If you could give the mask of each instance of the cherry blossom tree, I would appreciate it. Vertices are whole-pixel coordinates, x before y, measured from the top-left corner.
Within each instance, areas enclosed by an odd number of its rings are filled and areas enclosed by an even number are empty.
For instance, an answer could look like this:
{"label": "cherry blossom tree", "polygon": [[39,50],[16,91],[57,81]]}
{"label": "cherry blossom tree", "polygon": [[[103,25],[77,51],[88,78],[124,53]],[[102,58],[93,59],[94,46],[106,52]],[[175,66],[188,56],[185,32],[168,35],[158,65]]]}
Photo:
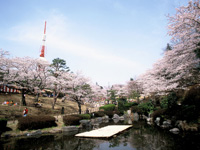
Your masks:
{"label": "cherry blossom tree", "polygon": [[[199,19],[200,13],[200,2],[199,0],[195,0],[193,1],[189,1],[187,6],[180,6],[182,7],[176,9],[177,11],[175,15],[173,16],[169,16],[169,23],[168,27],[169,29],[168,34],[173,37],[170,39],[176,43],[173,47],[173,51],[167,54],[169,56],[167,61],[171,61],[173,68],[170,69],[179,73],[173,73],[178,82],[179,79],[179,86],[183,86],[183,87],[194,84],[199,82],[199,75],[200,59],[197,57],[199,52],[200,44],[200,17]],[[181,82],[180,80],[182,77]]]}
{"label": "cherry blossom tree", "polygon": [[169,23],[168,27],[169,29],[168,34],[173,37],[171,39],[174,44],[172,50],[166,51],[163,58],[158,61],[154,64],[152,69],[149,70],[145,73],[139,77],[138,82],[143,86],[145,94],[156,93],[160,94],[164,92],[164,93],[169,92],[173,90],[186,88],[191,85],[199,83],[200,79],[199,72],[200,60],[197,56],[200,46],[199,42],[200,38],[200,21],[199,17],[200,15],[200,11],[199,0],[189,1],[188,6],[182,6],[176,9],[177,11],[174,16],[169,16]]}
{"label": "cherry blossom tree", "polygon": [[63,94],[68,93],[65,91],[69,89],[72,78],[72,75],[68,72],[57,71],[56,74],[58,75],[54,76],[52,75],[48,77],[48,84],[47,88],[53,90],[53,95],[52,108],[53,110],[57,101],[58,96],[62,93]]}
{"label": "cherry blossom tree", "polygon": [[92,104],[94,105],[92,106],[100,106],[101,102],[107,98],[107,91],[105,87],[100,86],[97,84],[90,84],[92,91],[89,98],[89,103]]}
{"label": "cherry blossom tree", "polygon": [[125,88],[127,92],[127,97],[132,98],[137,98],[138,101],[139,99],[139,97],[142,92],[142,87],[138,84],[136,80],[131,79],[130,82],[129,80],[125,86]]}
{"label": "cherry blossom tree", "polygon": [[5,83],[11,83],[21,87],[22,95],[22,101],[23,105],[26,105],[26,103],[24,95],[25,90],[29,91],[33,93],[43,89],[46,87],[46,82],[48,75],[48,68],[49,64],[46,60],[40,59],[36,59],[28,57],[21,58],[18,57],[10,59],[10,63],[9,70],[6,74],[5,73],[3,79]]}
{"label": "cherry blossom tree", "polygon": [[8,73],[10,64],[10,59],[6,57],[9,55],[9,52],[2,49],[0,49],[0,84],[3,80],[3,75],[6,73]]}
{"label": "cherry blossom tree", "polygon": [[125,85],[121,84],[114,84],[116,85],[112,85],[111,90],[114,90],[116,95],[116,96],[121,97],[126,97],[127,95],[127,91]]}
{"label": "cherry blossom tree", "polygon": [[71,80],[71,74],[69,73],[69,69],[66,65],[66,61],[62,59],[58,58],[57,58],[53,60],[51,65],[50,72],[51,74],[48,79],[48,88],[49,88],[53,90],[53,96],[52,109],[54,109],[57,99],[57,98],[61,92],[64,93],[65,91],[69,86],[69,80]]}
{"label": "cherry blossom tree", "polygon": [[[107,87],[107,95],[108,99],[112,100],[114,103],[120,98],[126,98],[127,96],[127,90],[125,85],[121,84],[115,84],[110,87]],[[109,101],[108,102],[109,104]]]}
{"label": "cherry blossom tree", "polygon": [[79,71],[78,73],[74,74],[75,73],[71,74],[72,76],[72,80],[71,78],[69,86],[66,90],[66,93],[68,93],[69,97],[75,101],[76,102],[77,102],[79,110],[79,114],[81,114],[81,105],[84,103],[82,102],[86,100],[93,94],[92,89],[90,85],[91,83],[89,79],[89,78],[84,77]]}

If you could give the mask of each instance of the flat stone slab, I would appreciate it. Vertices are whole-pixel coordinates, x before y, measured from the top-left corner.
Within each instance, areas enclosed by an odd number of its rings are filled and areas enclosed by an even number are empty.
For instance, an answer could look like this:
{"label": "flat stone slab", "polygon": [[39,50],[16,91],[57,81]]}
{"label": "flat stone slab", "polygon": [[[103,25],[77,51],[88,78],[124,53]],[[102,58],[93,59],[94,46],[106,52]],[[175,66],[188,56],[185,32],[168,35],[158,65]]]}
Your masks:
{"label": "flat stone slab", "polygon": [[80,137],[89,137],[93,138],[91,137],[100,138],[107,138],[111,137],[116,134],[129,128],[133,126],[131,125],[111,125],[98,129],[87,132],[80,133],[75,135],[75,136]]}

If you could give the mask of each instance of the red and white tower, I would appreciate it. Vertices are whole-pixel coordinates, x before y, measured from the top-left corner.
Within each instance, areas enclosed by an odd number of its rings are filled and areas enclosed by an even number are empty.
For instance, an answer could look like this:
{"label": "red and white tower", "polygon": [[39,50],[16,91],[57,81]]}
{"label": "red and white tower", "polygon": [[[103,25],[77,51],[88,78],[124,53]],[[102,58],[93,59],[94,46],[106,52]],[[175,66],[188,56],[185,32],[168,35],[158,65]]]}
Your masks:
{"label": "red and white tower", "polygon": [[43,45],[42,45],[40,57],[44,57],[45,53],[45,48],[46,34],[46,20],[45,23],[44,30],[43,41]]}

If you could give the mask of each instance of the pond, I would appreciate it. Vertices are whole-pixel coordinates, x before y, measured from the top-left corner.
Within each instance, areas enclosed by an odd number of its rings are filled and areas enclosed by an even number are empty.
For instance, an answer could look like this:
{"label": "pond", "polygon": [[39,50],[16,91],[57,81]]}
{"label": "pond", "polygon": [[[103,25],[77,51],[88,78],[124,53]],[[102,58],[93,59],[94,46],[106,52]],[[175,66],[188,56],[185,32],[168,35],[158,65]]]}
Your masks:
{"label": "pond", "polygon": [[[200,135],[196,133],[197,134],[181,134],[175,135],[171,133],[146,124],[143,120],[138,122],[133,122],[133,127],[111,138],[107,139],[83,138],[79,138],[72,135],[66,135],[60,134],[48,135],[37,137],[18,138],[14,138],[6,140],[0,141],[0,149],[5,150],[108,150],[106,149],[113,150],[187,150],[191,149],[192,150],[196,150],[200,149]],[[108,122],[100,125],[101,127],[112,124],[116,124],[116,123],[112,122]],[[118,122],[117,124],[125,124],[122,122]]]}

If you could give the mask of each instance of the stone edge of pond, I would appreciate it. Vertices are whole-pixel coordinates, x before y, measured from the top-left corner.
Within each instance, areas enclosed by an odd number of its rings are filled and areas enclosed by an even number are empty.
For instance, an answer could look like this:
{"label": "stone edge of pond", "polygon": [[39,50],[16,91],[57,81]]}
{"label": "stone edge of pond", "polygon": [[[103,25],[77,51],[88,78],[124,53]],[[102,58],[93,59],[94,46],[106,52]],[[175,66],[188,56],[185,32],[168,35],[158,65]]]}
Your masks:
{"label": "stone edge of pond", "polygon": [[[66,126],[50,128],[44,129],[33,130],[29,131],[31,130],[9,132],[5,132],[0,136],[0,140],[2,138],[6,139],[14,137],[30,137],[39,136],[47,134],[53,134],[58,133],[69,134],[74,132],[78,132],[78,130],[84,126],[87,126],[88,120],[81,120],[79,126]],[[105,115],[106,116],[100,117],[98,117],[90,119],[89,122],[93,123],[94,126],[96,121],[97,122],[99,123],[106,120],[109,120],[109,117]],[[115,114],[112,119],[115,120],[115,119],[122,120],[124,120],[125,117],[128,118],[130,118],[130,116],[124,115],[126,116],[122,118],[119,117],[119,116]]]}
{"label": "stone edge of pond", "polygon": [[65,133],[69,133],[78,131],[80,127],[78,126],[65,126],[63,127],[59,127],[58,129],[58,127],[50,129],[45,130],[43,129],[34,130],[28,131],[19,131],[18,133],[14,132],[16,133],[8,133],[6,132],[1,135],[1,138],[4,139],[15,137],[30,137],[39,136],[47,134]]}
{"label": "stone edge of pond", "polygon": [[193,123],[191,124],[186,122],[188,121],[184,120],[176,120],[174,125],[172,125],[172,120],[168,119],[166,121],[165,119],[162,123],[160,117],[156,117],[155,121],[153,123],[153,118],[151,117],[144,116],[144,120],[145,118],[147,122],[147,124],[151,125],[155,125],[160,128],[164,130],[168,130],[170,132],[174,134],[178,134],[182,132],[187,132],[200,133],[200,124],[198,123]]}

